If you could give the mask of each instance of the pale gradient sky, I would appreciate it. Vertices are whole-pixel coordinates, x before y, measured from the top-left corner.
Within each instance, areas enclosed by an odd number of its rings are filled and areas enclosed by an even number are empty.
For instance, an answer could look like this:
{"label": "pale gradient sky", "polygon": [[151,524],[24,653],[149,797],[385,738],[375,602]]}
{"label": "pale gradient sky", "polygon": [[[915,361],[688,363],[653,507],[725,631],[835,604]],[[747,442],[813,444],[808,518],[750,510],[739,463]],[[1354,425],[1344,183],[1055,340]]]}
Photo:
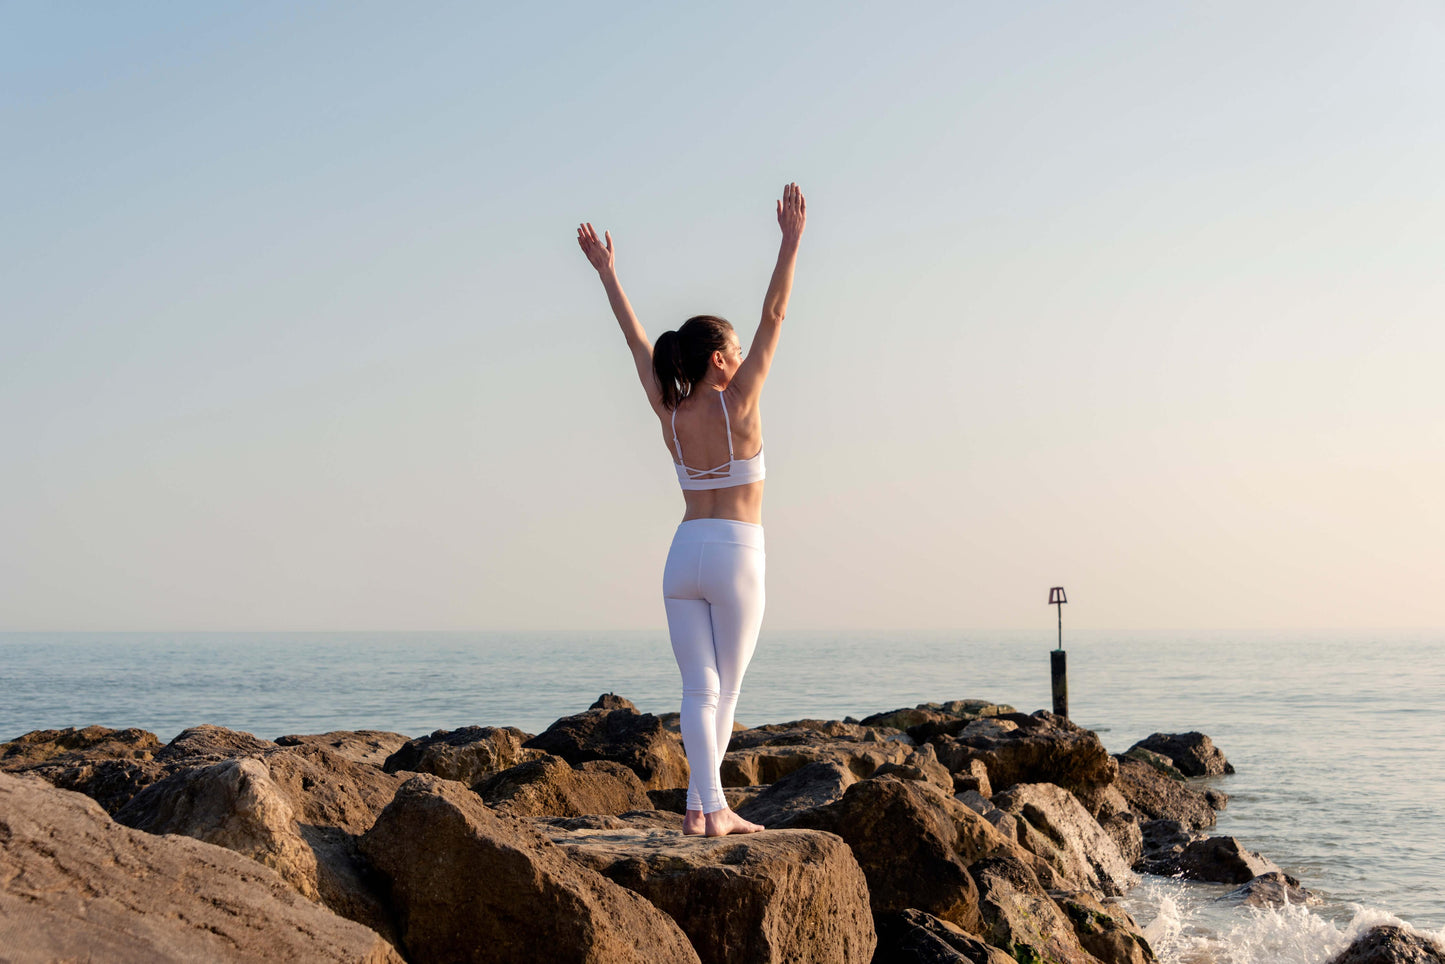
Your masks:
{"label": "pale gradient sky", "polygon": [[696,312],[722,313],[750,340],[777,246],[773,202],[789,179],[807,192],[810,218],[783,340],[765,395],[769,628],[1053,627],[1048,587],[1068,587],[1067,627],[1445,627],[1445,331],[1445,6],[1438,2],[1116,3],[898,4],[7,4],[0,7],[0,630],[662,628],[661,567],[683,499],[604,294],[573,239],[579,219],[614,233],[623,282],[651,338]]}

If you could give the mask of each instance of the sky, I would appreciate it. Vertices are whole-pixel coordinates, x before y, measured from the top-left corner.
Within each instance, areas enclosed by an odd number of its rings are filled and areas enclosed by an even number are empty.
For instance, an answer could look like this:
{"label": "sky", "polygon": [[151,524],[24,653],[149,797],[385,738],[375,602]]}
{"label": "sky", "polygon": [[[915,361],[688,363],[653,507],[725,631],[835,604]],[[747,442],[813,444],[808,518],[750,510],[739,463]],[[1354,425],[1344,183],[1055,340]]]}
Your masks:
{"label": "sky", "polygon": [[269,3],[0,3],[0,631],[662,629],[661,566],[683,506],[669,456],[599,282],[574,241],[578,221],[612,231],[622,283],[651,339],[695,313],[722,314],[750,341],[777,249],[774,203],[789,180],[801,184],[810,209],[788,318],[764,396],[768,629],[1054,628],[1048,588],[1067,587],[1066,624],[1085,628],[1445,628],[1445,402],[1439,373],[1445,358],[1445,5],[1384,3],[497,4]]}

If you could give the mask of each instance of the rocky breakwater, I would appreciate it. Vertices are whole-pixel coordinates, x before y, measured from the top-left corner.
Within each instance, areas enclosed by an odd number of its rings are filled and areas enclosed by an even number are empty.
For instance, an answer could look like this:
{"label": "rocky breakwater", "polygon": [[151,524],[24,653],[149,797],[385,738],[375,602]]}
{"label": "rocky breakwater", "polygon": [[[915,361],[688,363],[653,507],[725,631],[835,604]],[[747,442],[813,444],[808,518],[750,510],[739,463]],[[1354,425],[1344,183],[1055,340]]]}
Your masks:
{"label": "rocky breakwater", "polygon": [[469,727],[417,737],[370,731],[285,736],[273,741],[216,727],[190,728],[165,746],[143,730],[36,731],[1,746],[0,805],[0,942],[11,960],[174,960],[710,962],[1145,964],[1155,957],[1138,926],[1116,902],[1143,870],[1240,883],[1237,899],[1254,903],[1304,899],[1299,883],[1229,839],[1205,834],[1227,799],[1195,776],[1228,771],[1228,763],[1201,734],[1157,735],[1119,756],[1109,756],[1093,733],[1043,711],[1029,715],[979,699],[920,705],[856,720],[799,720],[736,730],[723,764],[729,798],[742,815],[767,825],[765,833],[709,839],[680,833],[687,764],[675,726],[609,694],[535,736],[510,727]]}

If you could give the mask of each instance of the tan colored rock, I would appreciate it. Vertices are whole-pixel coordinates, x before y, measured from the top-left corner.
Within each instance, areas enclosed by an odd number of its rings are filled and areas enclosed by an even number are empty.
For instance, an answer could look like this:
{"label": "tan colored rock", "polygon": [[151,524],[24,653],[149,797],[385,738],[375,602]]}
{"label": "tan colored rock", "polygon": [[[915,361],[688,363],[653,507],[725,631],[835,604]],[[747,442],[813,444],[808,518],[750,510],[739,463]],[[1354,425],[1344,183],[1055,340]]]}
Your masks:
{"label": "tan colored rock", "polygon": [[84,793],[95,799],[110,813],[114,813],[143,787],[166,775],[167,768],[153,760],[161,745],[153,733],[138,729],[115,730],[98,726],[33,731],[0,746],[0,771],[36,775],[59,787]]}
{"label": "tan colored rock", "polygon": [[833,835],[803,830],[787,830],[715,838],[685,837],[671,830],[630,829],[554,831],[550,838],[581,864],[644,897],[679,923],[704,964],[727,964],[744,961],[760,964],[844,964],[870,961],[876,943],[865,878],[846,844]]}
{"label": "tan colored rock", "polygon": [[1137,882],[1137,878],[1111,838],[1069,791],[1052,784],[1018,784],[1005,793],[995,795],[990,802],[1019,819],[1019,843],[1044,860],[1076,888],[1083,888],[1107,896],[1120,896]]}
{"label": "tan colored rock", "polygon": [[1410,929],[1393,925],[1377,925],[1359,936],[1343,951],[1331,960],[1329,964],[1445,964],[1445,949],[1430,937]]}
{"label": "tan colored rock", "polygon": [[859,780],[846,766],[834,761],[820,761],[809,763],[764,788],[750,800],[733,808],[743,818],[768,827],[775,826],[801,812],[832,803],[841,798],[848,787]]}
{"label": "tan colored rock", "polygon": [[1114,787],[1123,796],[1129,809],[1145,820],[1162,819],[1178,821],[1191,829],[1202,829],[1215,825],[1216,811],[1209,798],[1202,789],[1175,778],[1144,761],[1129,757],[1116,757],[1119,772]]}
{"label": "tan colored rock", "polygon": [[[687,787],[660,790],[650,789],[646,792],[653,807],[681,815],[686,811]],[[765,791],[766,787],[748,786],[750,787],[724,787],[723,792],[728,807],[737,811]]]}
{"label": "tan colored rock", "polygon": [[451,731],[438,730],[429,735],[408,741],[386,758],[381,767],[390,774],[405,771],[426,773],[474,786],[494,774],[518,764],[539,758],[542,753],[522,747],[531,735],[514,727],[486,727],[470,726]]}
{"label": "tan colored rock", "polygon": [[155,964],[159,962],[352,962],[356,964],[403,964],[402,958],[378,935],[303,898],[275,872],[233,852],[184,837],[156,837],[115,824],[95,802],[79,794],[54,788],[37,779],[0,774],[0,945],[6,960],[21,963],[77,960],[104,961],[108,964]]}
{"label": "tan colored rock", "polygon": [[979,888],[980,925],[976,932],[984,937],[989,944],[1009,950],[1017,961],[1040,961],[1055,964],[1098,964],[1097,960],[1082,947],[1068,918],[1043,888],[1028,867],[1014,857],[999,855],[986,858],[973,864],[969,869]]}
{"label": "tan colored rock", "polygon": [[526,741],[523,746],[561,757],[574,766],[590,760],[610,760],[624,764],[633,770],[649,790],[686,787],[688,783],[688,766],[680,736],[667,730],[659,718],[651,714],[640,714],[629,702],[625,705],[600,700],[591,710],[557,720],[542,733]]}
{"label": "tan colored rock", "polygon": [[802,719],[785,723],[764,725],[735,731],[729,745],[729,750],[737,750],[766,745],[810,745],[841,742],[913,742],[902,730],[833,720]]}
{"label": "tan colored rock", "polygon": [[278,737],[275,742],[282,747],[314,746],[323,748],[354,762],[381,767],[387,758],[409,742],[410,738],[402,734],[386,731],[359,730],[355,731],[333,731],[321,734],[289,735]]}
{"label": "tan colored rock", "polygon": [[953,793],[957,794],[972,791],[976,792],[985,798],[991,797],[993,793],[986,766],[982,760],[972,759],[964,762],[957,770],[952,773]]}
{"label": "tan colored rock", "polygon": [[1088,793],[1091,789],[1113,783],[1118,774],[1118,766],[1094,733],[1079,727],[1066,718],[1040,710],[1031,715],[1011,714],[971,723],[953,736],[942,735],[931,739],[940,760],[951,772],[959,772],[975,759],[985,764],[992,789],[997,793],[1019,783],[1053,783],[1077,793]]}
{"label": "tan colored rock", "polygon": [[362,840],[362,850],[390,882],[393,903],[404,927],[403,940],[413,960],[439,964],[458,962],[535,963],[545,949],[545,959],[556,964],[697,964],[699,958],[676,923],[640,896],[577,864],[524,820],[496,814],[463,785],[422,774],[407,781]]}
{"label": "tan colored rock", "polygon": [[723,786],[771,785],[811,762],[834,762],[846,768],[858,779],[867,779],[884,763],[904,764],[913,758],[914,746],[896,742],[865,742],[840,741],[805,745],[763,745],[730,752],[725,755],[720,768]]}
{"label": "tan colored rock", "polygon": [[879,914],[915,908],[954,923],[966,930],[978,929],[977,890],[966,868],[977,859],[998,852],[1012,853],[1017,849],[979,815],[928,783],[886,776],[854,783],[835,803],[798,813],[780,826],[815,829],[837,834],[847,842],[867,878],[872,909]]}
{"label": "tan colored rock", "polygon": [[1012,956],[949,922],[917,910],[912,909],[878,916],[877,923],[879,946],[870,964],[1018,964]]}
{"label": "tan colored rock", "polygon": [[155,754],[155,759],[171,766],[202,766],[228,759],[260,756],[278,747],[274,742],[258,738],[252,734],[207,724],[186,729]]}
{"label": "tan colored rock", "polygon": [[1073,926],[1075,934],[1083,948],[1104,964],[1152,964],[1157,958],[1137,923],[1124,909],[1116,905],[1103,903],[1091,895],[1080,893],[1055,896],[1055,901]]}
{"label": "tan colored rock", "polygon": [[558,757],[547,755],[540,759],[520,764],[489,777],[474,788],[491,807],[514,816],[573,816],[618,814],[652,807],[646,790],[634,772],[624,765],[610,761],[588,761],[575,768]]}

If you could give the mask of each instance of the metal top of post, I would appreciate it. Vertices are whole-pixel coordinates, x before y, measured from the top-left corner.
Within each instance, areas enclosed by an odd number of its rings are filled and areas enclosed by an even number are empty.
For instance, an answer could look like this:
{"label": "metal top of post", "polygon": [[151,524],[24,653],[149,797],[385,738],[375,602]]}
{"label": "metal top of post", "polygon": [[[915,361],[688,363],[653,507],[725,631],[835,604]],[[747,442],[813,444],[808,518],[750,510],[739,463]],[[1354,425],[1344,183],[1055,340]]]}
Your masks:
{"label": "metal top of post", "polygon": [[1058,641],[1057,650],[1062,652],[1062,630],[1061,607],[1068,602],[1064,588],[1060,587],[1051,587],[1048,603],[1056,606],[1058,613]]}

